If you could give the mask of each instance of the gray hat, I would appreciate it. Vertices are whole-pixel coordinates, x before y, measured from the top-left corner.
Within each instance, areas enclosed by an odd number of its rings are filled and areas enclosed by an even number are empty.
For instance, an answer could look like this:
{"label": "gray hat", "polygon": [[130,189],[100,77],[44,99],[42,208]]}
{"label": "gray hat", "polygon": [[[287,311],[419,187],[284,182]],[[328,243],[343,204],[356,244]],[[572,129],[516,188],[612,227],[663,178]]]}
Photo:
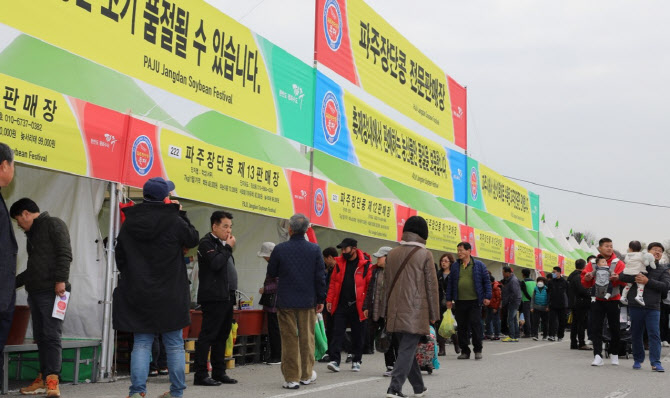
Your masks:
{"label": "gray hat", "polygon": [[379,258],[383,257],[388,255],[388,254],[392,249],[393,248],[386,246],[382,246],[384,247],[380,247],[377,252],[373,254],[374,257]]}
{"label": "gray hat", "polygon": [[264,242],[261,246],[261,250],[257,252],[257,256],[260,257],[270,257],[271,254],[275,246],[276,245],[272,242]]}

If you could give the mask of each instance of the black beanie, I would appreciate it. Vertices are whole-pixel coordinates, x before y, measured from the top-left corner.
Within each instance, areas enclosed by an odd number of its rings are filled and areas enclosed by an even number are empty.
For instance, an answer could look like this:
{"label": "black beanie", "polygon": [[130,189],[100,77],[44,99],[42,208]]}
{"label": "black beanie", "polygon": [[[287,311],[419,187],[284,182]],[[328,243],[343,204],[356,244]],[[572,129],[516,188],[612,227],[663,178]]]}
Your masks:
{"label": "black beanie", "polygon": [[418,216],[413,216],[407,219],[403,228],[403,232],[411,232],[415,233],[425,240],[427,240],[428,236],[428,228],[426,220],[422,217]]}

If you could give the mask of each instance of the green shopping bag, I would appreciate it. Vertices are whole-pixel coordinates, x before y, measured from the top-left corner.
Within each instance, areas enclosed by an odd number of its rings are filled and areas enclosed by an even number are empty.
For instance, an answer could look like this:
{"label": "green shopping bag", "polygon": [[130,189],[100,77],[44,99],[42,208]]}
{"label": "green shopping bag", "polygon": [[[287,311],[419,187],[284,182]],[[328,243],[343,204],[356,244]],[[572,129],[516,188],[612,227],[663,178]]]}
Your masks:
{"label": "green shopping bag", "polygon": [[315,359],[317,360],[322,358],[325,354],[328,348],[328,343],[326,335],[323,317],[321,313],[318,313],[317,315],[315,327]]}
{"label": "green shopping bag", "polygon": [[456,328],[457,324],[451,310],[448,309],[444,312],[442,321],[438,331],[439,335],[445,338],[450,338],[456,332]]}

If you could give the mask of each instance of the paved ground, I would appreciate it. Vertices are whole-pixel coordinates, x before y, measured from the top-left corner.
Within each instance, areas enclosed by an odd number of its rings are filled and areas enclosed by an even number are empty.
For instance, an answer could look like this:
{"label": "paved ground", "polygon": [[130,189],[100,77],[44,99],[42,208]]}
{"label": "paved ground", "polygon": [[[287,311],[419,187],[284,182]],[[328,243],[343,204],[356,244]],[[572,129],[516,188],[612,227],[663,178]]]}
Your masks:
{"label": "paved ground", "polygon": [[[604,367],[591,367],[592,353],[587,351],[569,350],[569,342],[535,342],[529,339],[522,339],[520,343],[485,342],[483,361],[457,360],[450,345],[446,357],[440,357],[441,368],[430,375],[424,374],[424,380],[429,392],[428,397],[474,397],[555,398],[574,397],[607,398],[640,397],[649,398],[667,396],[670,385],[670,374],[651,372],[648,362],[644,362],[642,370],[632,371],[632,359],[621,358],[619,367],[610,366],[608,359]],[[316,384],[289,391],[281,388],[282,379],[279,366],[257,365],[241,367],[232,370],[228,373],[241,382],[236,385],[228,385],[216,387],[196,387],[192,385],[192,376],[187,377],[188,387],[184,397],[244,397],[285,398],[296,396],[325,398],[358,397],[384,397],[390,379],[381,376],[383,369],[383,354],[365,355],[361,373],[353,373],[344,365],[340,373],[329,372],[324,364],[317,363],[318,380]],[[115,382],[78,385],[63,385],[61,391],[63,397],[97,397],[101,398],[126,397],[130,383],[126,377]],[[155,379],[150,379],[147,396],[153,398],[170,388],[166,375]],[[664,367],[670,370],[670,354],[665,348],[662,356]],[[407,383],[403,392],[411,394],[411,387]]]}

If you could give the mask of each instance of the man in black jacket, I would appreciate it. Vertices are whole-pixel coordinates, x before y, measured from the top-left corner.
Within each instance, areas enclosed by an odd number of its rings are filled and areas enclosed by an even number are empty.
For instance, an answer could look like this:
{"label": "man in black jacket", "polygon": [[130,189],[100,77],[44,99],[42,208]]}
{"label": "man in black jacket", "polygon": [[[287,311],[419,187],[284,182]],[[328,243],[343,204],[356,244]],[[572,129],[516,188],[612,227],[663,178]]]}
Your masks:
{"label": "man in black jacket", "polygon": [[182,329],[190,324],[190,288],[183,255],[183,249],[197,246],[199,235],[176,200],[169,203],[169,192],[174,189],[174,184],[159,177],[148,179],[143,188],[144,203],[122,209],[126,218],[120,230],[115,249],[117,267],[120,272],[118,286],[113,293],[113,325],[115,329],[134,333],[134,343],[131,358],[131,377],[130,398],[140,398],[146,394],[146,383],[149,371],[151,350],[155,334],[161,333],[166,350],[171,391],[162,396],[181,397],[185,388],[185,358]]}
{"label": "man in black jacket", "polygon": [[557,266],[553,268],[553,276],[551,280],[548,284],[549,304],[550,313],[549,314],[549,341],[562,341],[564,336],[566,323],[566,309],[568,305],[567,293],[568,285],[565,279],[562,278],[562,271],[560,267]]}
{"label": "man in black jacket", "polygon": [[[225,346],[231,330],[233,318],[233,308],[236,298],[235,293],[237,289],[237,273],[232,252],[236,242],[235,238],[232,233],[232,223],[233,215],[224,211],[214,211],[210,218],[211,231],[200,240],[198,251],[199,280],[198,299],[203,314],[202,327],[196,345],[194,368],[195,368],[194,385],[217,386],[223,383],[234,384],[238,381],[226,375],[225,358]],[[210,378],[207,369],[207,358],[211,348],[211,355],[212,375]]]}
{"label": "man in black jacket", "polygon": [[[72,255],[69,232],[66,225],[61,219],[51,216],[46,212],[42,212],[34,201],[28,198],[21,198],[10,207],[10,216],[16,220],[19,227],[26,233],[28,258],[26,270],[16,277],[16,288],[26,286],[31,313],[34,339],[37,343],[40,363],[40,374],[30,386],[21,389],[21,393],[31,395],[46,392],[49,397],[60,397],[58,385],[62,360],[61,336],[63,320],[52,317],[55,295],[66,301],[66,291],[70,291],[69,272]],[[41,376],[46,376],[46,382]]]}
{"label": "man in black jacket", "polygon": [[[18,249],[11,220],[4,199],[0,193],[0,354],[2,353],[9,334],[12,321],[15,304],[15,291],[16,257]],[[14,175],[14,155],[10,147],[5,144],[0,142],[0,188],[7,187],[13,179]],[[4,362],[0,360],[0,387],[2,386]]]}
{"label": "man in black jacket", "polygon": [[586,263],[584,259],[578,259],[575,263],[575,270],[568,276],[568,293],[569,305],[572,311],[572,320],[570,338],[572,339],[570,349],[591,350],[585,343],[585,333],[587,325],[588,314],[590,303],[590,293],[581,283],[581,273]]}

